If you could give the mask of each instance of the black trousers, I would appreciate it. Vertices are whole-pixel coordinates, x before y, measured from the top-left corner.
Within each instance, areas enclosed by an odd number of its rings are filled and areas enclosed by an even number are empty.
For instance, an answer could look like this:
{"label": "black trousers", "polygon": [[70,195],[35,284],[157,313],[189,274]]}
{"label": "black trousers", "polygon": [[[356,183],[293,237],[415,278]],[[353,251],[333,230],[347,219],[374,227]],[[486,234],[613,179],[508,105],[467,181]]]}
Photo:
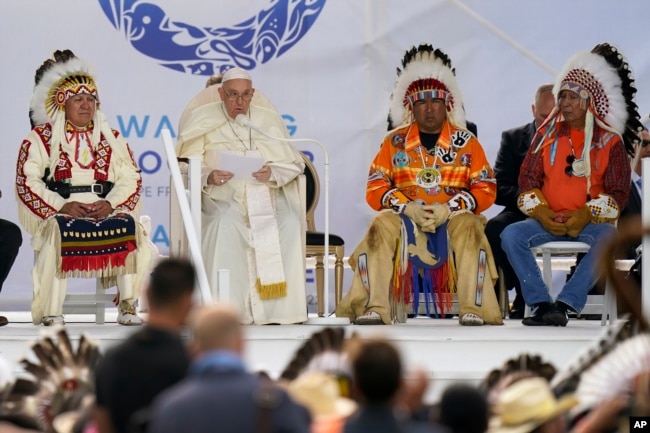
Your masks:
{"label": "black trousers", "polygon": [[516,307],[524,308],[523,297],[521,294],[521,287],[518,279],[506,255],[501,246],[501,240],[500,236],[503,230],[509,225],[513,223],[525,220],[527,217],[519,210],[514,211],[505,209],[500,213],[489,220],[485,228],[485,233],[493,253],[496,266],[502,269],[505,281],[505,287],[509,290],[514,287],[519,302],[522,304]]}
{"label": "black trousers", "polygon": [[0,219],[0,292],[18,253],[19,248],[22,244],[22,236],[20,228],[15,224],[6,220]]}

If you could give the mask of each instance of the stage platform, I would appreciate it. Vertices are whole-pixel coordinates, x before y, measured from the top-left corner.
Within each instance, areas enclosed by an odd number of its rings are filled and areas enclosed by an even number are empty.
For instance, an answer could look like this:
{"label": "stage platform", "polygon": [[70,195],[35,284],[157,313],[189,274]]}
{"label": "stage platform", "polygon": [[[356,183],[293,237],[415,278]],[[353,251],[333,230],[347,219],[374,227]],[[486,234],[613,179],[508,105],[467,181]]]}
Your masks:
{"label": "stage platform", "polygon": [[[444,388],[450,383],[464,381],[477,384],[492,369],[501,366],[505,360],[525,352],[539,355],[559,368],[577,356],[582,349],[605,331],[598,320],[571,319],[566,328],[546,327],[527,327],[522,325],[520,320],[505,320],[504,326],[461,327],[456,319],[433,319],[418,316],[404,324],[388,326],[367,326],[345,325],[347,335],[358,334],[361,338],[384,337],[392,341],[401,349],[407,369],[424,368],[432,383],[425,400],[435,402]],[[247,344],[245,357],[248,366],[254,370],[266,370],[273,378],[279,374],[293,354],[311,334],[320,329],[323,325],[272,325],[268,326],[246,326]],[[33,357],[29,349],[30,342],[40,338],[43,333],[51,332],[51,328],[32,325],[29,313],[22,311],[0,311],[0,315],[6,315],[11,323],[0,328],[0,354],[13,365],[16,374],[23,374],[17,362],[25,356]],[[75,342],[84,332],[98,342],[103,350],[119,342],[137,328],[121,326],[116,323],[117,312],[115,308],[108,308],[106,315],[106,324],[96,326],[93,315],[66,315],[66,328]]]}

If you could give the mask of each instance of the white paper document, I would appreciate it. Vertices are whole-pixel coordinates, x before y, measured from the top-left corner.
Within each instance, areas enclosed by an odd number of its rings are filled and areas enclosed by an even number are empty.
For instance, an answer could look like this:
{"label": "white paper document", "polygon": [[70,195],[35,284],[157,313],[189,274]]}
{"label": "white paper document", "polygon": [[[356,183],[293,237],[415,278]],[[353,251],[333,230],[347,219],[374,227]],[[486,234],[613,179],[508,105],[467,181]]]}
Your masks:
{"label": "white paper document", "polygon": [[246,155],[225,151],[219,151],[217,152],[210,152],[212,155],[206,155],[206,163],[211,168],[228,171],[233,173],[235,179],[242,179],[249,180],[253,179],[252,174],[262,168],[265,162],[258,152],[251,152]]}

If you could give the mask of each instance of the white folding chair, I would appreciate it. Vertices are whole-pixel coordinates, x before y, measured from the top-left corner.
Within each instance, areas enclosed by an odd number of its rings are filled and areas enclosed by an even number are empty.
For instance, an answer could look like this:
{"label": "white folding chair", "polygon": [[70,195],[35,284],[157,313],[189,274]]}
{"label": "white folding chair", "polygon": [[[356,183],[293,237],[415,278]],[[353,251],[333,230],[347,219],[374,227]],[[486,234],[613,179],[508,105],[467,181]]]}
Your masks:
{"label": "white folding chair", "polygon": [[[100,278],[95,278],[95,293],[66,293],[64,300],[62,313],[65,315],[70,314],[90,314],[95,315],[95,324],[105,324],[105,316],[106,304],[113,304],[116,294],[112,294],[106,293],[107,289],[102,286]],[[148,235],[150,232],[149,216],[142,215],[139,222],[145,226]]]}
{"label": "white folding chair", "polygon": [[113,304],[114,294],[107,294],[100,281],[100,279],[96,279],[95,289],[95,293],[83,294],[71,294],[67,293],[64,299],[63,310],[63,315],[72,314],[91,314],[95,315],[95,324],[105,324],[105,311],[107,303]]}
{"label": "white folding chair", "polygon": [[[582,242],[572,241],[552,241],[530,249],[537,256],[541,255],[541,259],[542,277],[550,292],[552,292],[553,284],[552,278],[553,264],[553,257],[559,257],[574,256],[580,253],[585,253],[589,251],[590,245]],[[580,314],[601,314],[601,325],[604,326],[608,319],[611,323],[617,319],[617,306],[615,293],[608,280],[606,284],[604,295],[588,295],[587,303]],[[530,316],[531,312],[530,307],[526,304],[525,313],[525,317]],[[617,266],[623,267],[625,261],[617,261]]]}

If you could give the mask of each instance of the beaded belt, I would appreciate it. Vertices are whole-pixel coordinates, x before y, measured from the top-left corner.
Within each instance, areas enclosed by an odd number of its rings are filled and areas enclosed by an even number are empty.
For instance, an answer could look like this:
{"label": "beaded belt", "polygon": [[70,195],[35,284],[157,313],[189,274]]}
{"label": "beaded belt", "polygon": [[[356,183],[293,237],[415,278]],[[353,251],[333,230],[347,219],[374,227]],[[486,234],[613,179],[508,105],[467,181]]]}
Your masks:
{"label": "beaded belt", "polygon": [[90,192],[95,194],[102,198],[105,198],[112,188],[114,184],[111,182],[101,181],[90,185],[80,186],[73,186],[63,182],[46,182],[48,189],[57,193],[64,198],[69,198],[70,194]]}

